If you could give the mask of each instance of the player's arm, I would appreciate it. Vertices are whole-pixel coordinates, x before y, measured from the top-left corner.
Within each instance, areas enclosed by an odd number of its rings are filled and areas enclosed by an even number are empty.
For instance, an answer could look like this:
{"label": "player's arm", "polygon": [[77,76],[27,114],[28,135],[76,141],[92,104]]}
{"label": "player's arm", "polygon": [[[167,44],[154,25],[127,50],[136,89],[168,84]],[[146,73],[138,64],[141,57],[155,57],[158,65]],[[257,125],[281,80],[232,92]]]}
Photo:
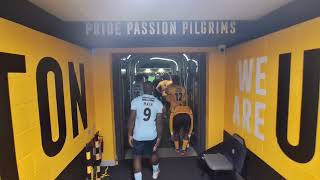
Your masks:
{"label": "player's arm", "polygon": [[161,112],[158,112],[156,118],[156,123],[157,137],[158,135],[156,143],[153,149],[154,153],[155,152],[160,144],[162,135],[163,127],[163,121],[162,117],[163,111],[163,107],[161,107]]}
{"label": "player's arm", "polygon": [[156,89],[159,93],[161,93],[160,89],[161,85],[162,82],[160,81],[157,86]]}
{"label": "player's arm", "polygon": [[135,124],[136,112],[135,110],[131,110],[130,113],[128,121],[128,136],[133,136],[133,129]]}
{"label": "player's arm", "polygon": [[133,147],[133,130],[135,125],[136,115],[137,107],[138,105],[136,99],[134,99],[133,101],[132,99],[131,105],[131,109],[128,121],[128,141],[130,146]]}
{"label": "player's arm", "polygon": [[128,141],[130,146],[133,147],[132,141],[133,139],[133,129],[135,125],[136,114],[136,110],[132,110],[131,109],[130,114],[128,121]]}
{"label": "player's arm", "polygon": [[157,113],[156,120],[156,126],[158,139],[161,139],[163,130],[163,119],[162,117],[163,113],[163,109],[160,111],[162,111],[161,113]]}
{"label": "player's arm", "polygon": [[165,89],[165,94],[167,94],[166,99],[166,101],[170,103],[172,96],[171,89],[170,91],[171,87],[169,87]]}

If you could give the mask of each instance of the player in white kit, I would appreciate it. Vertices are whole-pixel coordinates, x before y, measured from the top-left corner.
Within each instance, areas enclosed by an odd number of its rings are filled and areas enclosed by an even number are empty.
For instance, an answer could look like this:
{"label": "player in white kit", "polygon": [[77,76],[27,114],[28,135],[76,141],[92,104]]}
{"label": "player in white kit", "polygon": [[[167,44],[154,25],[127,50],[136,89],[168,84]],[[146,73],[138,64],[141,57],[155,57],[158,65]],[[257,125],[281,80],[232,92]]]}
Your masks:
{"label": "player in white kit", "polygon": [[144,94],[132,100],[131,105],[131,110],[129,119],[128,124],[128,136],[129,144],[133,149],[134,160],[133,161],[134,174],[135,180],[142,180],[141,165],[141,160],[142,156],[146,156],[150,158],[153,166],[153,179],[157,179],[159,175],[160,171],[159,166],[159,159],[156,152],[161,140],[162,131],[163,125],[162,121],[163,105],[157,98],[152,95],[153,91],[153,84],[150,82],[145,82],[143,85]]}

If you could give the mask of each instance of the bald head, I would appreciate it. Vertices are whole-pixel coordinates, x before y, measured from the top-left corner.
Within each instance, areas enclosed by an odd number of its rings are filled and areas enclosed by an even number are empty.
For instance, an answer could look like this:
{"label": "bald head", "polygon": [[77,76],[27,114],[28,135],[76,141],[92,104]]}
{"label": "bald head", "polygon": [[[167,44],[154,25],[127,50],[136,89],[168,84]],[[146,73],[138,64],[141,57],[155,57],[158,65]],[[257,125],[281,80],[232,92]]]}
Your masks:
{"label": "bald head", "polygon": [[145,83],[144,81],[143,87],[144,93],[147,94],[152,95],[153,91],[153,85],[150,81],[146,81]]}

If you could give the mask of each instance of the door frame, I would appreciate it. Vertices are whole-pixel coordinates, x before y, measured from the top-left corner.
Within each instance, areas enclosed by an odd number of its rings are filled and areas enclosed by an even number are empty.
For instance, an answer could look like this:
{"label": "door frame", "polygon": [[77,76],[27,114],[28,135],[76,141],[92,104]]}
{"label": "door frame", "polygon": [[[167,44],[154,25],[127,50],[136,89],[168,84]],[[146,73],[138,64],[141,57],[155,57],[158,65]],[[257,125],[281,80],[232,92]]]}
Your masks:
{"label": "door frame", "polygon": [[120,81],[116,79],[120,79],[121,67],[121,62],[122,61],[118,60],[118,56],[114,54],[112,54],[112,72],[113,92],[113,106],[115,133],[114,132],[115,137],[115,141],[116,147],[115,146],[117,160],[122,160],[124,156],[124,142],[123,131],[122,129],[124,125],[123,118],[123,106],[121,102],[122,96],[115,92],[120,92]]}
{"label": "door frame", "polygon": [[[149,52],[132,52],[128,51],[128,52],[123,51],[118,53],[112,53],[111,58],[112,56],[112,73],[114,104],[113,103],[114,109],[114,116],[115,134],[116,154],[117,160],[122,160],[125,158],[124,145],[124,140],[123,127],[127,125],[125,125],[123,119],[123,106],[121,102],[121,98],[122,96],[115,92],[120,92],[120,81],[116,80],[120,78],[121,63],[120,56],[127,54],[167,54],[182,53],[178,51],[162,52],[153,51]],[[199,153],[203,153],[206,149],[207,129],[206,127],[207,121],[207,117],[206,113],[207,109],[207,102],[206,98],[207,88],[207,70],[208,52],[203,51],[199,52],[188,51],[187,54],[198,53],[203,54],[204,57],[199,59],[199,108],[199,119],[198,123],[199,130],[197,146],[196,145],[195,150]]]}
{"label": "door frame", "polygon": [[203,53],[204,58],[202,56],[199,60],[199,108],[198,106],[199,119],[198,123],[199,129],[199,135],[198,133],[199,138],[198,145],[197,144],[196,150],[199,154],[205,151],[206,149],[206,140],[207,130],[206,126],[207,122],[207,115],[206,117],[207,111],[207,95],[206,97],[207,91],[207,67],[208,55],[207,53]]}

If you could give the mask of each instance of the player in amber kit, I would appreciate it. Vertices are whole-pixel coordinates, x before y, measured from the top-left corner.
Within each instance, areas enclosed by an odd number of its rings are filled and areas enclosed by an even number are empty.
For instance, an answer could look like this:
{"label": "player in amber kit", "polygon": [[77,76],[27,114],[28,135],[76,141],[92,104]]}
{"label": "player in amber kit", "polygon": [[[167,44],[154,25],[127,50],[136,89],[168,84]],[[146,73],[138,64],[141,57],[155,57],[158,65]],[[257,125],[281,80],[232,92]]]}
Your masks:
{"label": "player in amber kit", "polygon": [[156,88],[157,91],[162,94],[163,97],[167,96],[166,91],[167,87],[172,84],[172,82],[171,78],[169,74],[164,74],[162,80],[163,78],[163,80],[159,82]]}
{"label": "player in amber kit", "polygon": [[[166,95],[166,99],[170,104],[170,119],[169,126],[171,135],[173,138],[176,152],[180,152],[182,156],[183,155],[185,154],[193,128],[193,115],[192,111],[190,107],[186,105],[187,98],[187,94],[186,89],[182,86],[178,84],[180,84],[178,76],[173,76],[172,78],[173,84],[167,87],[166,91],[167,97]],[[183,141],[181,149],[180,150],[179,143],[180,145],[179,139],[180,131],[183,131]]]}

